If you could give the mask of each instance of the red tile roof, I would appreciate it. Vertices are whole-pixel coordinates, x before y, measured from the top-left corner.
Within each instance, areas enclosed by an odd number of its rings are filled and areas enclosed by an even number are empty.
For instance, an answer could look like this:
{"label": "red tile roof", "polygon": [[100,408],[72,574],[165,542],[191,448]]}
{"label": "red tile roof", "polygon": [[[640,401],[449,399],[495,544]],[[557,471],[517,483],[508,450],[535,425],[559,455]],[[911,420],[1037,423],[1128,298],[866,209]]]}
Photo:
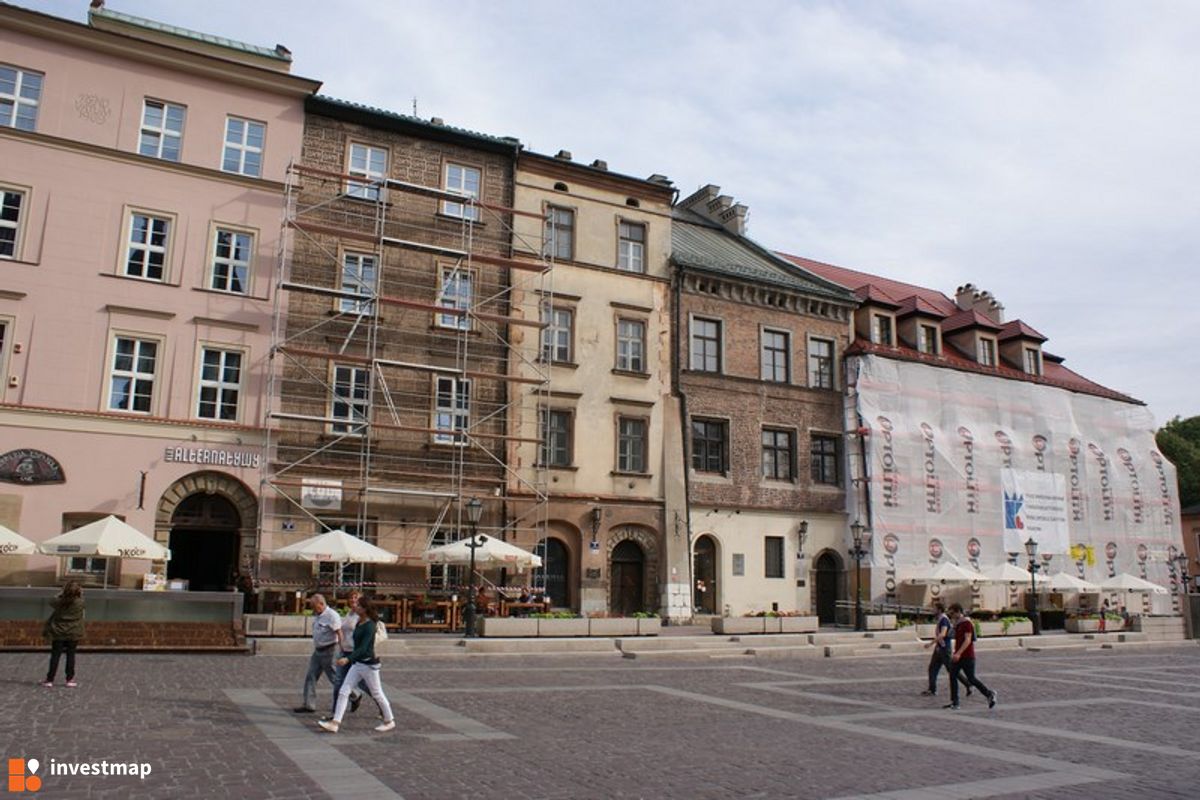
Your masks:
{"label": "red tile roof", "polygon": [[919,295],[912,295],[901,302],[899,306],[898,316],[903,317],[915,314],[918,314],[940,318],[946,318],[946,314]]}
{"label": "red tile roof", "polygon": [[777,253],[783,258],[826,279],[855,290],[866,285],[874,285],[897,303],[901,303],[908,298],[915,296],[939,311],[945,316],[950,316],[959,310],[953,299],[938,291],[805,258],[784,253]]}
{"label": "red tile roof", "polygon": [[971,309],[961,310],[947,318],[942,325],[943,334],[971,327],[979,327],[997,332],[1001,331],[1003,326],[997,323],[975,310]]}
{"label": "red tile roof", "polygon": [[1012,320],[1004,325],[998,338],[1003,341],[1018,337],[1030,339],[1042,342],[1047,341],[1047,338],[1021,320]]}
{"label": "red tile roof", "polygon": [[889,296],[880,288],[872,284],[868,284],[855,288],[855,293],[861,301],[877,305],[881,305],[893,308],[898,308],[899,304],[896,300]]}

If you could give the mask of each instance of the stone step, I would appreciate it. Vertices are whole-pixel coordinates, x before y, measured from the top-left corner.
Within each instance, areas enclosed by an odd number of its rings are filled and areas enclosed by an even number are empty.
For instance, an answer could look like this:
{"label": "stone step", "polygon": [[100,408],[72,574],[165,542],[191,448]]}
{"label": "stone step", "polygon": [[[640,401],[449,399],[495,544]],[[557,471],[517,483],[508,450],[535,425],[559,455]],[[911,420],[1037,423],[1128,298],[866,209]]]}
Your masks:
{"label": "stone step", "polygon": [[889,641],[907,641],[914,642],[920,640],[915,636],[915,631],[903,629],[892,631],[858,632],[837,632],[808,634],[810,641],[816,646],[866,642],[875,643]]}
{"label": "stone step", "polygon": [[613,640],[606,638],[523,638],[505,639],[488,637],[468,640],[464,640],[464,646],[468,654],[543,654],[618,653]]}
{"label": "stone step", "polygon": [[819,647],[812,645],[777,645],[768,647],[748,647],[745,654],[760,658],[822,658],[826,657],[823,647]]}
{"label": "stone step", "polygon": [[622,651],[621,655],[627,659],[706,659],[741,659],[751,657],[746,646],[734,649],[676,649],[633,651]]}
{"label": "stone step", "polygon": [[632,652],[643,652],[665,650],[678,651],[699,650],[744,649],[752,638],[756,643],[759,638],[765,639],[770,637],[748,637],[739,643],[737,637],[705,636],[688,637],[634,638],[627,637],[615,639],[615,646],[623,651]]}
{"label": "stone step", "polygon": [[746,646],[755,647],[791,646],[800,645],[811,646],[810,637],[815,634],[773,634],[751,635],[738,635],[729,637],[729,641],[738,642]]}

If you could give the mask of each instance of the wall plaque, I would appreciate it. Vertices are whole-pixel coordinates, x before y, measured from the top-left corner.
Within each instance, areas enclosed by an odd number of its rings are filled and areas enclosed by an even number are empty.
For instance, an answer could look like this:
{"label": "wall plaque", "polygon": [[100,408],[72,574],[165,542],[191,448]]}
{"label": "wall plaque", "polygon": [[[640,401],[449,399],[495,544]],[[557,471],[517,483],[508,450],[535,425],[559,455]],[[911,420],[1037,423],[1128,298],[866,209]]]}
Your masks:
{"label": "wall plaque", "polygon": [[32,449],[20,449],[10,451],[0,456],[0,480],[24,485],[65,483],[65,476],[61,466],[57,460],[45,452]]}
{"label": "wall plaque", "polygon": [[589,579],[599,579],[601,576],[601,568],[586,568],[586,577]]}
{"label": "wall plaque", "polygon": [[745,555],[741,553],[734,553],[732,556],[732,574],[735,576],[745,576]]}

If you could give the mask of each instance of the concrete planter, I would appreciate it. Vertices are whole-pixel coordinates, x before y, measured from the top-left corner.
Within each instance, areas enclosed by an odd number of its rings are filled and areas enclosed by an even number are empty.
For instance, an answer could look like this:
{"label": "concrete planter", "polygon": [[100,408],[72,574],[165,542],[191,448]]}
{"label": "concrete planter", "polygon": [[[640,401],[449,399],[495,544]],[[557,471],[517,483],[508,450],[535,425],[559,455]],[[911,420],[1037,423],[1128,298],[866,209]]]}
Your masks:
{"label": "concrete planter", "polygon": [[[1064,624],[1065,630],[1070,633],[1096,633],[1100,632],[1100,620],[1096,619],[1075,619],[1067,618]],[[1124,620],[1110,620],[1106,620],[1105,632],[1109,633],[1124,630]]]}
{"label": "concrete planter", "polygon": [[305,636],[311,636],[314,628],[315,616],[304,616],[305,622]]}
{"label": "concrete planter", "polygon": [[311,632],[306,634],[306,630],[311,631],[311,618],[298,615],[276,615],[273,621],[273,636],[300,637],[311,636]]}
{"label": "concrete planter", "polygon": [[866,630],[870,631],[885,630],[895,630],[897,626],[896,614],[874,614],[865,616]]}
{"label": "concrete planter", "polygon": [[659,635],[662,625],[661,619],[657,618],[638,618],[634,621],[637,623],[637,635],[642,636],[655,636]]}
{"label": "concrete planter", "polygon": [[538,637],[538,619],[528,618],[483,617],[481,621],[481,630],[480,635],[484,637]]}
{"label": "concrete planter", "polygon": [[777,618],[780,625],[780,633],[788,634],[797,633],[807,633],[816,632],[819,628],[819,619],[815,616],[791,616]]}
{"label": "concrete planter", "polygon": [[243,630],[246,636],[264,637],[273,635],[274,619],[274,615],[268,614],[245,614],[243,617]]}
{"label": "concrete planter", "polygon": [[1004,632],[1002,623],[995,621],[988,621],[986,622],[976,621],[975,624],[979,638],[990,637],[1004,636]]}
{"label": "concrete planter", "polygon": [[1004,634],[1006,636],[1029,636],[1033,635],[1033,626],[1032,621],[1027,620],[1020,622],[1011,622]]}
{"label": "concrete planter", "polygon": [[638,619],[630,618],[594,618],[588,620],[589,629],[587,635],[602,637],[615,637],[634,636],[638,635]]}
{"label": "concrete planter", "polygon": [[766,632],[766,617],[716,617],[711,620],[712,633],[723,635],[736,635],[761,634]]}
{"label": "concrete planter", "polygon": [[582,618],[568,619],[536,619],[538,627],[537,632],[538,637],[556,636],[565,637],[589,636],[589,620]]}

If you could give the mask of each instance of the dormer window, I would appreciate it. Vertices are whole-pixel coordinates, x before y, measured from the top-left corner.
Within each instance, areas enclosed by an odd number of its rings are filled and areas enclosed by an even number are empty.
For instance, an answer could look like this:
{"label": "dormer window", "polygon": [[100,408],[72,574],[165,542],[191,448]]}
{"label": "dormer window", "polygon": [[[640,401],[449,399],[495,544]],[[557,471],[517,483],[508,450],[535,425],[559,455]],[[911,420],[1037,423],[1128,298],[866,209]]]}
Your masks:
{"label": "dormer window", "polygon": [[874,314],[872,317],[871,334],[873,343],[886,346],[893,346],[892,318],[884,314]]}
{"label": "dormer window", "polygon": [[938,332],[938,326],[933,324],[919,323],[917,330],[917,348],[919,352],[932,355],[938,355],[940,351]]}
{"label": "dormer window", "polygon": [[993,367],[996,366],[996,342],[993,338],[980,337],[978,341],[977,358],[978,363],[983,366]]}
{"label": "dormer window", "polygon": [[1024,350],[1024,371],[1028,374],[1038,376],[1042,376],[1042,363],[1040,349],[1032,347],[1026,347]]}

